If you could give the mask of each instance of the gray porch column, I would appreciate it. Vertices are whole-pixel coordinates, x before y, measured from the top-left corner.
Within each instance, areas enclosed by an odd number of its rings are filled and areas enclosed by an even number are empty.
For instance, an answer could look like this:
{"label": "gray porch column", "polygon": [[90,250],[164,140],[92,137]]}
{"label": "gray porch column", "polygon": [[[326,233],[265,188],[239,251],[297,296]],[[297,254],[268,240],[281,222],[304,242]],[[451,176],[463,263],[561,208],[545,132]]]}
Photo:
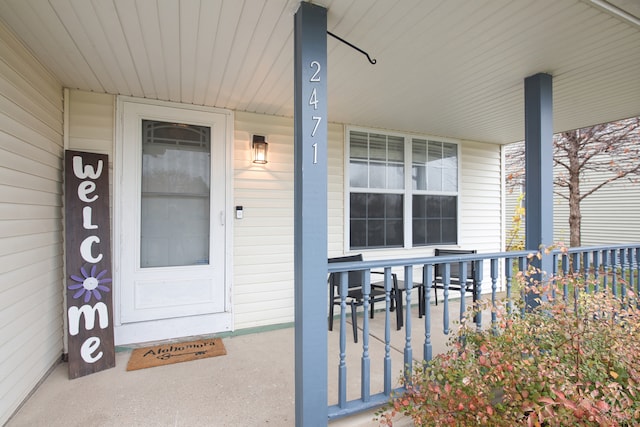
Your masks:
{"label": "gray porch column", "polygon": [[296,426],[300,427],[328,425],[327,386],[327,316],[328,298],[327,265],[327,86],[326,9],[303,1],[295,15],[294,42],[295,47],[294,72],[295,91],[294,96],[294,159],[295,181],[294,185],[295,311],[295,414]]}
{"label": "gray porch column", "polygon": [[[552,75],[540,73],[525,79],[525,199],[526,219],[525,246],[527,250],[538,250],[553,244],[553,152]],[[549,275],[552,271],[552,256],[543,256],[541,262],[536,265]],[[537,306],[536,295],[528,294],[526,298],[526,304],[529,308]],[[534,278],[539,280],[543,276],[538,276]]]}

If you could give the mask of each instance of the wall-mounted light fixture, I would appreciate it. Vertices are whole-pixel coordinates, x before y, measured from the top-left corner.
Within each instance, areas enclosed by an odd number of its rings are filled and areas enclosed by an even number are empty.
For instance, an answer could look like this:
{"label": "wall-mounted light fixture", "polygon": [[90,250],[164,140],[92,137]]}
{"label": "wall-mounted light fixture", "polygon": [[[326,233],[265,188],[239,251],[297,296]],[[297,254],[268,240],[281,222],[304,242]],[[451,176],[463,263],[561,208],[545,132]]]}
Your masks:
{"label": "wall-mounted light fixture", "polygon": [[253,163],[260,164],[267,164],[267,158],[268,144],[266,140],[265,136],[257,135],[252,135],[252,143],[253,159]]}

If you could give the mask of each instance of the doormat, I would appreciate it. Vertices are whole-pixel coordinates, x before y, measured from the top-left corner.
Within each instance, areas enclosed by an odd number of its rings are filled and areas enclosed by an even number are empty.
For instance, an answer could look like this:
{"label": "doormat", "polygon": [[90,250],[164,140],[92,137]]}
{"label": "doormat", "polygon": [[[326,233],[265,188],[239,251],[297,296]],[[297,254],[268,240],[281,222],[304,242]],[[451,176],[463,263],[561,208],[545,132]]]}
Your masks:
{"label": "doormat", "polygon": [[186,342],[172,343],[150,347],[140,348],[133,350],[127,366],[127,371],[135,370],[201,359],[223,355],[226,355],[226,350],[222,341],[219,337],[214,339],[209,339]]}

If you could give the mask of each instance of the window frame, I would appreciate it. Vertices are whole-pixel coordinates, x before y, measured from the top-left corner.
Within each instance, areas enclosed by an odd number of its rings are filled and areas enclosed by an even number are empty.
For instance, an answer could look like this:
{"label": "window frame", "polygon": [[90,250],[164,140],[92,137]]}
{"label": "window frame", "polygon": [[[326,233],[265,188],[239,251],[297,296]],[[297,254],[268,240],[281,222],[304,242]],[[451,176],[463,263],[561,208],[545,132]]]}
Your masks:
{"label": "window frame", "polygon": [[[461,208],[461,196],[462,192],[461,185],[461,141],[456,139],[439,137],[430,135],[398,132],[375,128],[352,126],[344,126],[344,161],[343,168],[344,196],[343,200],[344,206],[344,253],[370,251],[418,250],[422,248],[433,248],[437,246],[451,247],[459,245],[460,240]],[[404,139],[404,188],[400,190],[395,189],[351,187],[350,167],[351,157],[350,135],[352,131],[370,134],[380,134],[389,137],[399,137]],[[350,199],[353,190],[360,193],[399,194],[403,195],[403,246],[393,246],[352,248],[350,235],[351,229],[351,212]],[[413,185],[413,160],[412,143],[413,139],[441,142],[456,145],[456,165],[457,169],[456,180],[457,187],[456,191],[414,190]],[[456,200],[456,243],[439,243],[414,245],[413,238],[413,195],[455,196]]]}

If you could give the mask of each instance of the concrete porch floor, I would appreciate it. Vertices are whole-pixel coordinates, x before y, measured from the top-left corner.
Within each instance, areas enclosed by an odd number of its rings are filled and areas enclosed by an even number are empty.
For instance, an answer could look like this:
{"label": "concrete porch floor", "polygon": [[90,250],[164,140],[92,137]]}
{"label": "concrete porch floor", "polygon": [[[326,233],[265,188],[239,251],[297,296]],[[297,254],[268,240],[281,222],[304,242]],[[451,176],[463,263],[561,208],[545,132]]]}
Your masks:
{"label": "concrete porch floor", "polygon": [[[125,349],[116,353],[116,367],[102,372],[72,380],[68,379],[67,363],[57,365],[31,396],[8,422],[5,427],[40,426],[235,426],[294,426],[294,330],[292,326],[283,328],[247,334],[242,333],[222,338],[228,355],[134,371],[125,371],[132,349]],[[382,391],[382,360],[384,356],[384,312],[377,312],[370,325],[371,394]],[[362,331],[363,319],[361,314],[358,318],[359,341],[356,345],[353,341],[351,323],[347,324],[348,399],[360,397],[360,361],[362,354]],[[337,368],[339,360],[339,320],[335,320],[334,331],[329,332],[329,404],[337,403]],[[395,313],[391,313],[391,351],[394,388],[401,375],[403,364],[403,351],[406,341],[404,328],[396,332]],[[442,333],[443,304],[432,306],[432,339],[435,354],[446,350],[448,338]],[[424,319],[418,319],[417,307],[412,307],[412,338],[413,358],[417,360],[423,357]],[[373,411],[330,422],[330,427],[363,426],[377,426]],[[450,306],[450,319],[458,320],[459,308],[458,301],[451,301]],[[398,426],[413,425],[409,419],[397,421]],[[455,333],[458,326],[451,322],[451,334]],[[483,322],[489,322],[485,315]]]}

